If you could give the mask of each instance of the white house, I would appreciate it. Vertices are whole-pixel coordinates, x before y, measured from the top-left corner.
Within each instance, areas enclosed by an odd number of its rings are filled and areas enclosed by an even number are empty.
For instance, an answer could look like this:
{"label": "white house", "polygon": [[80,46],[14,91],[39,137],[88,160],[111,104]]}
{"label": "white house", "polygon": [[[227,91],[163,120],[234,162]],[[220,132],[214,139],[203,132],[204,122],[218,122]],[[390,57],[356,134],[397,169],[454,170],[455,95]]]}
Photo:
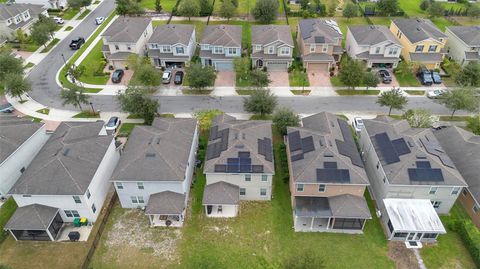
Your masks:
{"label": "white house", "polygon": [[45,125],[42,123],[33,122],[29,119],[25,118],[19,118],[14,115],[0,114],[0,201],[6,199],[7,193],[13,186],[48,139],[49,135],[46,131]]}
{"label": "white house", "polygon": [[[97,220],[111,184],[109,180],[115,168],[120,156],[113,136],[107,135],[103,121],[98,122],[62,122],[48,140],[16,183],[9,192],[19,207],[12,217],[12,221],[6,227],[17,240],[36,240],[35,236],[45,235],[47,230],[52,234],[56,235],[64,222],[73,222],[75,218],[87,218],[88,222],[93,223]],[[49,225],[39,232],[32,232],[36,227],[29,227],[32,216],[24,213],[33,210],[47,214],[35,216],[48,222],[56,218],[58,223],[53,231]],[[54,240],[54,235],[49,239]],[[61,219],[58,220],[57,213]]]}
{"label": "white house", "polygon": [[203,66],[212,66],[217,70],[234,71],[233,59],[241,57],[242,47],[242,26],[234,25],[209,25],[205,27],[202,39],[200,43],[200,57]]}
{"label": "white house", "polygon": [[446,48],[448,52],[448,56],[452,59],[456,61],[463,66],[467,64],[472,61],[480,61],[480,24],[475,26],[452,26],[446,27],[446,31],[445,33],[448,37]]}
{"label": "white house", "polygon": [[154,32],[148,42],[148,56],[152,58],[153,64],[157,67],[168,67],[175,66],[182,67],[188,64],[195,52],[196,46],[196,34],[194,25],[180,24],[168,24],[166,25],[160,25],[155,28]]}
{"label": "white house", "polygon": [[66,0],[15,0],[15,3],[19,3],[30,4],[40,5],[47,9],[65,9],[68,5],[68,1]]}
{"label": "white house", "polygon": [[252,27],[252,42],[252,53],[251,55],[253,67],[260,68],[266,67],[269,71],[278,70],[286,71],[293,61],[293,54],[294,44],[289,25],[257,25]]}
{"label": "white house", "polygon": [[149,219],[151,226],[168,226],[179,227],[183,224],[195,162],[198,137],[198,128],[196,119],[160,118],[155,118],[151,126],[136,126],[130,135],[116,171],[111,178],[123,208],[135,208],[144,209]]}
{"label": "white house", "polygon": [[30,34],[30,29],[37,20],[40,14],[48,17],[48,13],[46,8],[41,5],[27,4],[18,4],[14,3],[12,4],[0,4],[0,39],[12,39],[14,36],[17,30],[22,30],[24,34]]}
{"label": "white house", "polygon": [[353,59],[359,59],[365,61],[368,68],[395,68],[399,63],[402,46],[392,33],[387,26],[379,25],[368,25],[364,26],[349,26],[348,28],[346,40],[346,50],[349,56]]}

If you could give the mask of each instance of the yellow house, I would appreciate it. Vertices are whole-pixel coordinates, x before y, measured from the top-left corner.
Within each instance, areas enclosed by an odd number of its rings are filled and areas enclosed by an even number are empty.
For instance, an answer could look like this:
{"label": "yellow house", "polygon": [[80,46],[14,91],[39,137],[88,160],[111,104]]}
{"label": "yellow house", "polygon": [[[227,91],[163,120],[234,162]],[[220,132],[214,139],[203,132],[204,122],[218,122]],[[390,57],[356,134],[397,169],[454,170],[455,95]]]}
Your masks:
{"label": "yellow house", "polygon": [[405,60],[420,63],[430,69],[434,69],[439,68],[444,56],[446,52],[444,48],[448,37],[428,19],[396,19],[391,22],[390,30],[396,37],[399,40],[403,47],[401,54]]}

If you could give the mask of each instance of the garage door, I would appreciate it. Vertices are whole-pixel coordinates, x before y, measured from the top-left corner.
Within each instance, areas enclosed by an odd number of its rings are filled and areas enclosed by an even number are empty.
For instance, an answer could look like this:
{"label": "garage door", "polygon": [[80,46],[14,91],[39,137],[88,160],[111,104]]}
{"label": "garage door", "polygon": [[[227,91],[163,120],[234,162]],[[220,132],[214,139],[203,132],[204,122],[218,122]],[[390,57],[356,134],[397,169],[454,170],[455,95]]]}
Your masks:
{"label": "garage door", "polygon": [[268,62],[267,65],[267,70],[270,71],[278,71],[276,70],[282,71],[286,71],[288,68],[288,62]]}
{"label": "garage door", "polygon": [[215,64],[217,72],[218,71],[233,71],[233,63],[231,62],[216,62]]}
{"label": "garage door", "polygon": [[308,70],[315,71],[319,71],[328,72],[328,63],[308,63],[307,68]]}

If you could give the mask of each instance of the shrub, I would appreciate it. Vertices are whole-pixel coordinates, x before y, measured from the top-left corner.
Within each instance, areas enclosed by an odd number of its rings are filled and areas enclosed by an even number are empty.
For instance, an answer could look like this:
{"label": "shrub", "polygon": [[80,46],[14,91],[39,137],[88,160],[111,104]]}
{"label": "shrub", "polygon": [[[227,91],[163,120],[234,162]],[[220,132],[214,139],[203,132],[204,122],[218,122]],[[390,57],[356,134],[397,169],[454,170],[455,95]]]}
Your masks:
{"label": "shrub", "polygon": [[469,218],[464,220],[458,220],[450,224],[449,227],[453,230],[457,232],[460,236],[463,242],[473,259],[475,264],[476,264],[477,268],[480,268],[480,232],[475,225]]}

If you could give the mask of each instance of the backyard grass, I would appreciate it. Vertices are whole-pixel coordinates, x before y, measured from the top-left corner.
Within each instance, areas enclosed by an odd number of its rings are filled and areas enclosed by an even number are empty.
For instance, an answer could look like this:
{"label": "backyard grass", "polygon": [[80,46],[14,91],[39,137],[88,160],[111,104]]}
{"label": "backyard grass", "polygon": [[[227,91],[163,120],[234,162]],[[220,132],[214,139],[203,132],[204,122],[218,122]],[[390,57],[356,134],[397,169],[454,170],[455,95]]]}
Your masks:
{"label": "backyard grass", "polygon": [[29,62],[25,65],[25,69],[27,69],[31,68],[35,66],[35,64],[31,62]]}
{"label": "backyard grass", "polygon": [[61,39],[55,38],[40,52],[42,53],[46,53],[52,49],[60,40]]}
{"label": "backyard grass", "polygon": [[8,234],[8,232],[3,230],[3,228],[15,211],[17,207],[17,205],[14,199],[10,197],[0,208],[0,243],[1,243],[7,238]]}
{"label": "backyard grass", "polygon": [[431,20],[443,33],[448,25],[449,26],[455,25],[452,22],[448,20],[444,17],[437,17],[435,18],[431,18]]}
{"label": "backyard grass", "polygon": [[128,137],[133,130],[133,128],[137,125],[139,125],[136,123],[122,123],[118,132],[118,135],[116,136],[123,137]]}
{"label": "backyard grass", "polygon": [[43,114],[48,115],[50,110],[49,108],[42,108],[44,109],[40,109],[35,112]]}
{"label": "backyard grass", "polygon": [[[170,13],[173,9],[174,8],[177,1],[178,0],[161,0],[162,11]],[[155,0],[141,0],[140,5],[142,7],[149,10],[155,10]]]}
{"label": "backyard grass", "polygon": [[[80,65],[85,67],[85,71],[81,77],[80,76],[80,81],[88,84],[101,85],[106,85],[109,79],[110,75],[105,75],[104,69],[106,62],[103,57],[102,49],[103,41],[99,40],[98,42],[84,59]],[[101,74],[103,75],[96,75]]]}
{"label": "backyard grass", "polygon": [[345,47],[345,42],[347,34],[347,30],[348,26],[353,25],[367,25],[368,23],[365,19],[364,17],[356,17],[348,19],[343,17],[336,17],[334,18],[338,25],[343,35],[342,36],[342,46]]}
{"label": "backyard grass", "polygon": [[336,90],[336,93],[341,96],[345,96],[360,95],[378,95],[380,92],[380,90]]}
{"label": "backyard grass", "polygon": [[86,9],[85,9],[77,19],[80,20],[86,17],[91,11],[92,10]]}
{"label": "backyard grass", "polygon": [[77,9],[68,8],[63,14],[61,17],[65,20],[70,20],[81,10]]}
{"label": "backyard grass", "polygon": [[406,93],[410,95],[414,95],[421,96],[425,95],[425,91],[419,90],[405,90]]}
{"label": "backyard grass", "polygon": [[72,26],[67,26],[64,31],[70,31],[74,28]]}
{"label": "backyard grass", "polygon": [[401,0],[403,1],[398,1],[399,6],[407,15],[411,17],[415,17],[420,16],[420,17],[425,15],[425,13],[424,11],[420,9],[420,6],[421,0]]}
{"label": "backyard grass", "polygon": [[308,78],[308,74],[305,72],[304,72],[297,70],[291,70],[293,71],[289,72],[289,85],[293,87],[295,86],[300,87],[306,86],[310,86],[310,84]]}
{"label": "backyard grass", "polygon": [[457,116],[455,114],[452,118],[450,115],[443,115],[445,116],[440,116],[439,119],[441,121],[465,121],[471,118],[470,116]]}
{"label": "backyard grass", "polygon": [[100,118],[100,117],[99,113],[95,113],[95,114],[91,111],[83,111],[73,116],[72,118]]}

